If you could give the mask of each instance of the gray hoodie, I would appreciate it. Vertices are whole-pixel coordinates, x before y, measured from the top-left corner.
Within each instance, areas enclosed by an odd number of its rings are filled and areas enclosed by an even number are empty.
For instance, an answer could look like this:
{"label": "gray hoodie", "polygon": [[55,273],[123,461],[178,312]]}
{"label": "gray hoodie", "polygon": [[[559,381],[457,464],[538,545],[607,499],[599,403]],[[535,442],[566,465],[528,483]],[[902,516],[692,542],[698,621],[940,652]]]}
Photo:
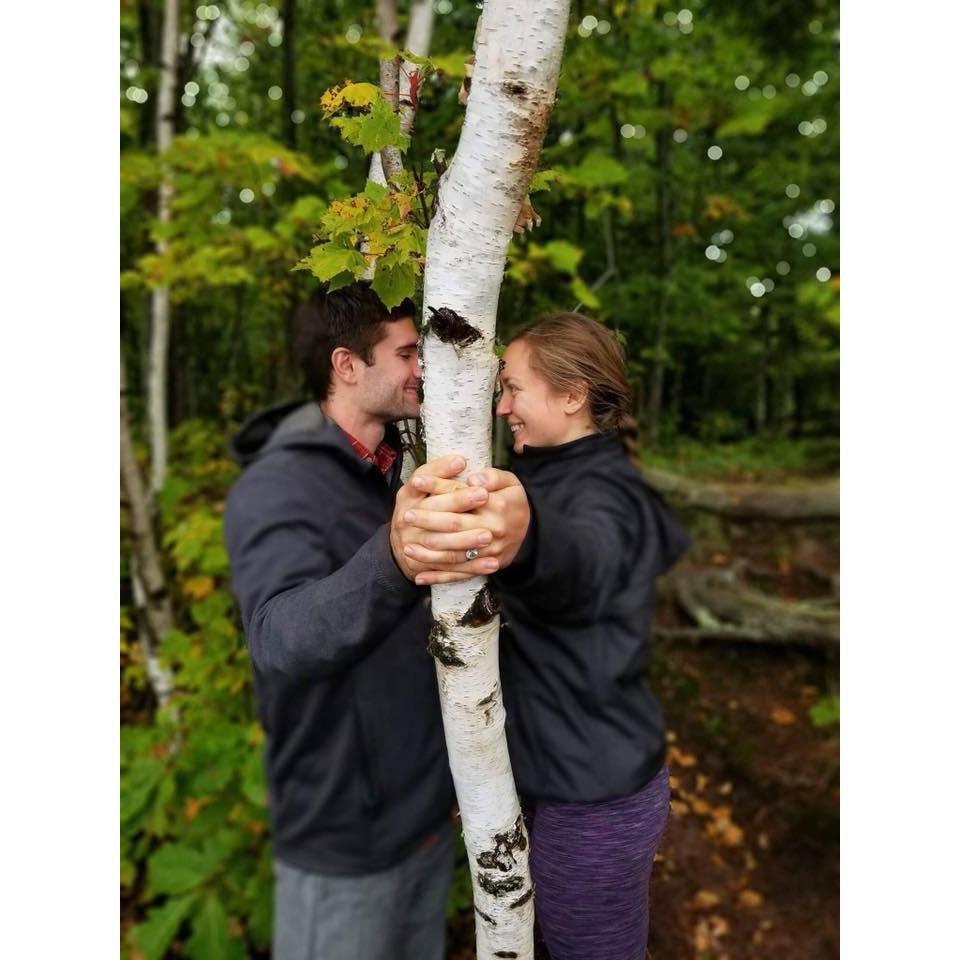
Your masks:
{"label": "gray hoodie", "polygon": [[[357,455],[344,432],[312,403],[275,407],[251,418],[232,442],[233,452],[246,466],[227,498],[225,525],[234,592],[239,603],[252,661],[259,714],[267,734],[266,761],[276,858],[303,869],[344,875],[374,872],[398,863],[449,814],[454,798],[447,762],[433,662],[425,647],[429,625],[428,594],[403,576],[390,551],[388,532],[399,475],[400,455],[389,477]],[[398,431],[388,426],[386,440],[400,451]]]}

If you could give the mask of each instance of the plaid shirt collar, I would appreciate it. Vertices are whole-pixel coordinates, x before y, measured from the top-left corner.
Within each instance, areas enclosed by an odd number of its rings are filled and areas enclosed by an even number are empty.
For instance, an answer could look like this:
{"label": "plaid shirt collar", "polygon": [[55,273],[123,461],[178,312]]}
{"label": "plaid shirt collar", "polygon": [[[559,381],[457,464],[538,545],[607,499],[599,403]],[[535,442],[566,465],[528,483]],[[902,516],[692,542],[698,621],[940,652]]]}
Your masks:
{"label": "plaid shirt collar", "polygon": [[384,476],[388,475],[397,457],[397,452],[384,438],[372,454],[366,446],[348,432],[344,431],[354,450],[364,460],[374,463]]}

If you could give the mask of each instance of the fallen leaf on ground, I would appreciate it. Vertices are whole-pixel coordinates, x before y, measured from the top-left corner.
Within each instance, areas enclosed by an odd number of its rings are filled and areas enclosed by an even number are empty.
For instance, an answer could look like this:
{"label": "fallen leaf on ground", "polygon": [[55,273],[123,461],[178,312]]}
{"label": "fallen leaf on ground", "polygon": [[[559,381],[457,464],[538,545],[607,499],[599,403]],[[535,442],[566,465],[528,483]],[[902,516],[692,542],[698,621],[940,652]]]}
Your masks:
{"label": "fallen leaf on ground", "polygon": [[697,892],[694,898],[694,906],[698,909],[710,909],[714,907],[720,902],[720,898],[718,894],[708,889],[704,889]]}
{"label": "fallen leaf on ground", "polygon": [[757,891],[750,889],[746,889],[740,892],[738,899],[740,906],[748,908],[754,908],[760,906],[763,902],[763,896]]}
{"label": "fallen leaf on ground", "polygon": [[778,706],[771,711],[770,717],[773,722],[782,726],[791,725],[796,722],[796,717],[793,712],[786,708]]}
{"label": "fallen leaf on ground", "polygon": [[694,755],[685,753],[677,747],[671,746],[668,749],[668,761],[684,768],[690,767],[696,765],[697,760]]}

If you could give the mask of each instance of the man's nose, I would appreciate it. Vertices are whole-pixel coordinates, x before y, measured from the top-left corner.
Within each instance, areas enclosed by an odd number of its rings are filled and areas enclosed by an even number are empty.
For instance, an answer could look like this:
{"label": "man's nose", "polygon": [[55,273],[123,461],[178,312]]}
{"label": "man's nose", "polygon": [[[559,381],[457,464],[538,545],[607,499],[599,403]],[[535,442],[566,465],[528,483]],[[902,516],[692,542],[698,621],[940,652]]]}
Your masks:
{"label": "man's nose", "polygon": [[413,362],[413,376],[418,380],[423,380],[423,371],[418,358],[415,358]]}

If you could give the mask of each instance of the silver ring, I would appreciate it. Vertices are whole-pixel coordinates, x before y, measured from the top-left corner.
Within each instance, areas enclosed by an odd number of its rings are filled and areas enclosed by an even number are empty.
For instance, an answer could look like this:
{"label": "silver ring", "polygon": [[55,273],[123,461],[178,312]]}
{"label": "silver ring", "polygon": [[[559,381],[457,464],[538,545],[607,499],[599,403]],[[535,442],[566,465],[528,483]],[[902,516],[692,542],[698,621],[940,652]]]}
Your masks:
{"label": "silver ring", "polygon": [[471,561],[477,559],[479,555],[479,550],[475,548],[470,548],[465,551],[465,554],[467,561]]}

